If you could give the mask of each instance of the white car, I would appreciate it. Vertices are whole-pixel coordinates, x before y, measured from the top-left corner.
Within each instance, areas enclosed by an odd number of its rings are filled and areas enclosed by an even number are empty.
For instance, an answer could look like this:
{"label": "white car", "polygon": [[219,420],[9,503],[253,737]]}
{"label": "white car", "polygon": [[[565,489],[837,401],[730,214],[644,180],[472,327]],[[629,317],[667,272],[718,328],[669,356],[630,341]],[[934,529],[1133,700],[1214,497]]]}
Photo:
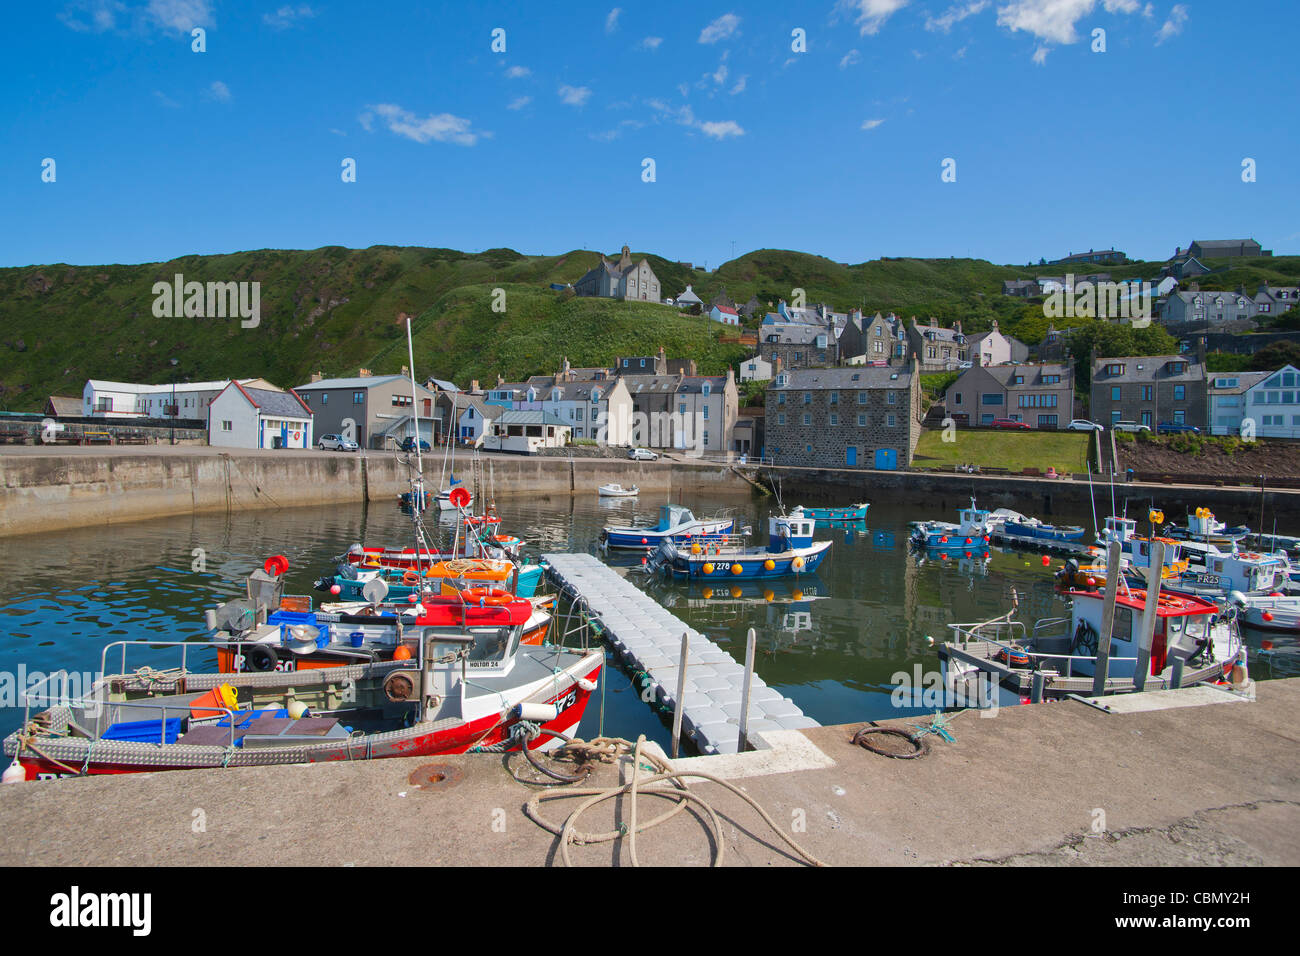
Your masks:
{"label": "white car", "polygon": [[359,451],[359,446],[355,441],[336,434],[322,436],[319,440],[317,447],[322,450]]}
{"label": "white car", "polygon": [[1073,431],[1091,431],[1104,432],[1105,428],[1100,424],[1086,420],[1072,420],[1067,426],[1066,430]]}
{"label": "white car", "polygon": [[1149,426],[1132,421],[1117,421],[1113,425],[1114,430],[1118,432],[1140,433],[1141,432],[1151,432],[1152,430]]}
{"label": "white car", "polygon": [[627,457],[631,460],[644,460],[653,461],[658,459],[659,455],[648,449],[634,447],[629,449]]}

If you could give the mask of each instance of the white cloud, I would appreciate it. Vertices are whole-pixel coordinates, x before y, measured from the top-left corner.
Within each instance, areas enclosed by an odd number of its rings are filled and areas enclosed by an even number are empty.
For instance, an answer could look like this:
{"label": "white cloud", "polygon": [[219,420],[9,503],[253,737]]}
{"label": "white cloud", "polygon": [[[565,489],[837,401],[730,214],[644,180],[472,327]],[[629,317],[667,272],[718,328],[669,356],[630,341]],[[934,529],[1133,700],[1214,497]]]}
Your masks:
{"label": "white cloud", "polygon": [[523,66],[516,65],[508,68],[505,75],[509,78],[523,78],[531,75],[531,70]]}
{"label": "white cloud", "polygon": [[861,126],[861,130],[871,130],[875,129],[884,123],[885,119],[868,119],[863,122]]}
{"label": "white cloud", "polygon": [[223,82],[218,80],[211,83],[207,89],[206,94],[210,99],[222,102],[229,102],[231,99],[231,94],[227,85]]}
{"label": "white cloud", "polygon": [[273,13],[264,14],[262,19],[267,24],[278,29],[284,29],[294,25],[296,21],[313,18],[316,14],[312,8],[304,3],[296,7],[286,5],[279,8]]}
{"label": "white cloud", "polygon": [[[384,120],[390,131],[419,143],[425,143],[431,140],[465,146],[473,146],[479,138],[490,134],[471,131],[471,121],[448,113],[434,114],[421,118],[395,104],[378,104],[367,108]],[[369,115],[362,118],[362,125],[369,130]]]}
{"label": "white cloud", "polygon": [[212,21],[212,13],[210,5],[206,0],[150,0],[147,10],[150,17],[164,27],[187,33],[195,26],[210,26]]}
{"label": "white cloud", "polygon": [[972,0],[972,2],[950,6],[940,17],[932,17],[927,15],[925,26],[928,31],[949,33],[954,24],[981,12],[989,6],[989,0]]}
{"label": "white cloud", "polygon": [[163,106],[170,108],[179,108],[180,104],[169,97],[160,91],[155,90],[154,95]]}
{"label": "white cloud", "polygon": [[1047,56],[1050,52],[1050,47],[1044,45],[1040,45],[1036,48],[1032,58],[1032,62],[1040,66],[1045,64]]}
{"label": "white cloud", "polygon": [[838,0],[833,12],[837,16],[841,14],[851,17],[859,28],[860,35],[875,35],[891,16],[908,5],[911,0]]}
{"label": "white cloud", "polygon": [[713,44],[730,37],[735,33],[740,23],[740,18],[733,13],[728,13],[715,20],[703,29],[697,42],[704,44]]}
{"label": "white cloud", "polygon": [[730,120],[719,122],[705,122],[698,124],[698,128],[706,135],[719,140],[735,136],[744,136],[744,130],[736,122]]}
{"label": "white cloud", "polygon": [[521,96],[511,101],[506,108],[509,110],[518,110],[528,105],[532,100],[532,96]]}
{"label": "white cloud", "polygon": [[720,85],[724,83],[728,75],[728,68],[724,63],[719,65],[718,69],[711,75],[711,77],[716,85]]}
{"label": "white cloud", "polygon": [[610,12],[607,17],[605,25],[605,31],[607,34],[612,33],[617,29],[619,16],[622,12],[621,8],[615,7]]}
{"label": "white cloud", "polygon": [[81,32],[102,32],[114,29],[117,25],[117,16],[126,11],[125,5],[115,0],[82,0],[68,5],[58,16],[69,28]]}
{"label": "white cloud", "polygon": [[1138,0],[1103,0],[1103,6],[1107,13],[1113,13],[1118,12],[1126,14],[1131,14],[1138,11],[1140,6]]}
{"label": "white cloud", "polygon": [[848,53],[843,56],[839,62],[839,68],[844,70],[848,66],[857,63],[860,58],[858,49],[851,49]]}
{"label": "white cloud", "polygon": [[662,42],[662,37],[648,36],[641,41],[640,46],[643,48],[656,51]]}
{"label": "white cloud", "polygon": [[1172,7],[1169,16],[1157,34],[1156,44],[1160,45],[1166,40],[1181,34],[1184,24],[1188,18],[1188,11],[1186,6],[1182,4],[1177,4]]}
{"label": "white cloud", "polygon": [[747,75],[742,75],[735,84],[730,91],[731,95],[736,95],[742,93],[746,89],[747,81]]}
{"label": "white cloud", "polygon": [[589,98],[592,91],[586,87],[575,87],[567,85],[563,85],[559,87],[558,93],[563,103],[573,106],[582,106]]}
{"label": "white cloud", "polygon": [[1077,21],[1092,10],[1096,0],[1016,0],[998,8],[998,25],[1007,27],[1013,32],[1023,30],[1041,39],[1062,44],[1069,44],[1078,41],[1075,25]]}

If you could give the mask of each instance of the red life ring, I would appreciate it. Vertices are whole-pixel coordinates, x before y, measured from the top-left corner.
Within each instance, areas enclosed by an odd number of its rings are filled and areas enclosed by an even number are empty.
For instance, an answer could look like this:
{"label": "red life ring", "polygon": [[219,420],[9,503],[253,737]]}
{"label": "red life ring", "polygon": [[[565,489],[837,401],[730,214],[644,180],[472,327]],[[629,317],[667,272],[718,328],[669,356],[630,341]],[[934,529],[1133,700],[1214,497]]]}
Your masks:
{"label": "red life ring", "polygon": [[465,600],[471,603],[478,603],[488,606],[501,606],[513,603],[517,598],[504,589],[485,587],[474,587],[466,589],[461,592]]}
{"label": "red life ring", "polygon": [[418,574],[410,569],[403,572],[402,579],[402,583],[407,586],[414,586],[418,584],[419,580]]}
{"label": "red life ring", "polygon": [[266,559],[264,563],[264,569],[265,573],[278,577],[282,575],[287,571],[289,564],[287,557],[280,555],[275,555]]}

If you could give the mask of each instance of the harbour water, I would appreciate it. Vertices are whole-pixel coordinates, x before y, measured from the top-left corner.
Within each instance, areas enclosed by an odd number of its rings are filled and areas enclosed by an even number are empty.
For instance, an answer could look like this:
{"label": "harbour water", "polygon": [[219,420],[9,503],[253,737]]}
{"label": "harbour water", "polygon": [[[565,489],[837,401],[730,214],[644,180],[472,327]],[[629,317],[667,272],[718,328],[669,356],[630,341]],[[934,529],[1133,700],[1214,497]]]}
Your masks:
{"label": "harbour water", "polygon": [[[907,522],[927,518],[952,520],[951,504],[923,506],[883,498],[874,502],[865,522],[816,532],[835,541],[829,558],[815,574],[776,582],[723,583],[711,588],[643,576],[638,553],[614,553],[607,558],[676,615],[743,662],[746,631],[757,631],[757,673],[822,725],[906,716],[890,702],[894,674],[935,671],[939,665],[929,640],[943,640],[950,622],[984,620],[1008,610],[1014,588],[1024,621],[1064,612],[1039,555],[988,548],[946,559],[909,550]],[[206,641],[202,611],[242,593],[244,577],[275,553],[289,557],[286,593],[311,593],[311,584],[332,566],[330,559],[355,542],[407,545],[411,526],[395,503],[378,503],[174,518],[5,539],[0,551],[0,734],[14,731],[21,719],[14,692],[21,678],[61,670],[90,677],[100,670],[102,647],[110,641]],[[663,496],[605,500],[590,496],[513,497],[497,502],[503,528],[525,539],[527,552],[594,551],[604,524],[653,524]],[[611,666],[602,699],[589,708],[581,732],[633,737],[642,733],[666,746],[670,732],[633,687],[633,678]],[[728,509],[764,543],[771,502],[748,496],[686,496],[679,499],[700,517]],[[1248,634],[1254,677],[1269,678],[1278,638]],[[173,650],[159,649],[132,659],[163,668],[179,662]],[[1058,514],[1053,519],[1091,526],[1091,516]],[[215,654],[203,650],[196,660],[215,670]]]}

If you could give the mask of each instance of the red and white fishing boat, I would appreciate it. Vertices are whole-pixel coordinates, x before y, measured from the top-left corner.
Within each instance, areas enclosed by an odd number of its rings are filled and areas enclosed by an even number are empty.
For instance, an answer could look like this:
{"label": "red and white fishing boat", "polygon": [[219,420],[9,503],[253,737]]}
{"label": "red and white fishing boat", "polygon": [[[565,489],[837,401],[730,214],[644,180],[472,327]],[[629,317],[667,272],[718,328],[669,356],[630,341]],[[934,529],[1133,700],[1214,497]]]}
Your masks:
{"label": "red and white fishing boat", "polygon": [[[4,740],[4,752],[15,759],[5,779],[320,762],[452,754],[485,747],[548,749],[575,732],[601,676],[603,651],[522,645],[520,624],[424,624],[418,616],[410,625],[394,624],[400,642],[391,658],[296,672],[199,673],[186,666],[199,646],[191,642],[149,642],[149,647],[173,646],[180,655],[180,667],[128,669],[127,655],[144,647],[136,642],[114,642],[103,651],[101,677],[83,697],[65,697],[53,674],[23,694],[23,725]],[[268,609],[278,607],[277,577],[256,571],[249,590],[260,598],[252,609],[254,629],[267,626]],[[250,611],[242,600],[217,612],[221,620],[241,621]],[[32,707],[51,704],[38,714]]]}

